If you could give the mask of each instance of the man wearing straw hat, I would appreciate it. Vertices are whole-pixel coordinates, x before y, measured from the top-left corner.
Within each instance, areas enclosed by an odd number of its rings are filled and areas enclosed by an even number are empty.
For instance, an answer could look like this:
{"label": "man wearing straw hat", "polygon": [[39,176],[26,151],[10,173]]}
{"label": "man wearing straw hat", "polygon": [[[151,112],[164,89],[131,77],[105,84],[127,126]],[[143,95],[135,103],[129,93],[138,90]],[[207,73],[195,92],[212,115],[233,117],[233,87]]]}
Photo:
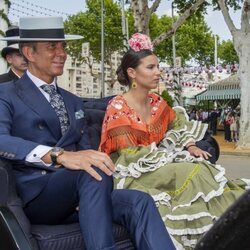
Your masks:
{"label": "man wearing straw hat", "polygon": [[[83,236],[87,249],[116,249],[112,233],[112,220],[126,227],[137,249],[145,250],[150,249],[174,249],[172,242],[158,213],[153,200],[146,194],[131,190],[118,190],[112,191],[112,174],[114,170],[114,165],[108,155],[98,151],[91,150],[84,115],[83,102],[79,98],[57,86],[56,77],[62,74],[66,58],[65,47],[65,40],[81,39],[81,36],[69,35],[64,35],[63,20],[58,17],[22,17],[19,22],[19,37],[13,37],[8,40],[19,42],[20,50],[28,63],[27,72],[15,83],[1,84],[0,89],[0,153],[1,157],[11,160],[14,167],[18,192],[24,203],[25,212],[33,224],[58,224],[77,214]],[[79,206],[79,212],[75,210]]]}
{"label": "man wearing straw hat", "polygon": [[[9,71],[8,72],[1,75],[0,76],[0,83],[14,80],[15,81],[19,79],[23,74],[27,68],[27,64],[23,57],[20,53],[19,51],[18,44],[16,41],[7,41],[7,46],[2,49],[1,54],[1,55],[6,61],[10,67]],[[19,35],[19,28],[17,27],[12,27],[6,31],[6,38]]]}

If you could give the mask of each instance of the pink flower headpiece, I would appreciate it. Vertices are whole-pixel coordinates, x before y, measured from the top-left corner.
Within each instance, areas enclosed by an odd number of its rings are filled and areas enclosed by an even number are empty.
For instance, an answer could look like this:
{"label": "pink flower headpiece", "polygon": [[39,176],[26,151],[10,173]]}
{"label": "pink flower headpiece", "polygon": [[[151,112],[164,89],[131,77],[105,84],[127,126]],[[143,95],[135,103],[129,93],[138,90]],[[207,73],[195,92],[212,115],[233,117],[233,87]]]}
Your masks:
{"label": "pink flower headpiece", "polygon": [[153,47],[152,43],[150,39],[147,35],[139,33],[136,33],[132,35],[132,36],[128,41],[128,43],[131,49],[137,52],[141,50],[145,49],[153,51]]}

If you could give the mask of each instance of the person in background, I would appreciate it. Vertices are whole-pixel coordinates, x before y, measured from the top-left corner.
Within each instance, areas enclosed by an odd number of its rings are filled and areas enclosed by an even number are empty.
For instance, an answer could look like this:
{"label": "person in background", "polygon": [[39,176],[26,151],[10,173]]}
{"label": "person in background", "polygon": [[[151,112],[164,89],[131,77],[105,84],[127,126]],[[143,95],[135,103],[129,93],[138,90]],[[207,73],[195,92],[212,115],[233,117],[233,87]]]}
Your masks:
{"label": "person in background", "polygon": [[217,127],[218,113],[216,109],[215,108],[211,111],[210,116],[210,120],[209,118],[210,122],[210,127],[212,134],[212,135],[216,135],[217,133]]}
{"label": "person in background", "polygon": [[228,180],[225,176],[225,169],[209,162],[210,153],[199,148],[197,144],[204,136],[207,130],[208,124],[193,120],[189,121],[189,117],[183,107],[177,107],[171,108],[162,97],[153,92],[157,87],[160,79],[159,61],[152,50],[153,48],[150,38],[143,34],[135,33],[129,41],[130,49],[125,53],[117,70],[117,77],[121,85],[130,87],[127,92],[112,99],[109,103],[103,123],[101,141],[99,148],[102,152],[109,154],[116,166],[114,185],[116,189],[134,189],[146,192],[153,197],[168,231],[173,238],[174,243],[177,249],[192,249],[200,238],[204,235],[218,218],[245,190],[246,183],[240,180],[241,186]]}
{"label": "person in background", "polygon": [[192,120],[196,120],[196,110],[194,109],[192,109],[191,113],[190,111],[189,119]]}
{"label": "person in background", "polygon": [[225,111],[224,126],[224,138],[226,142],[231,142],[232,140],[231,135],[230,126],[232,123],[232,112],[228,110]]}
{"label": "person in background", "polygon": [[233,111],[232,113],[231,120],[230,128],[231,134],[231,138],[233,142],[236,142],[237,140],[237,134],[238,118],[236,112]]}
{"label": "person in background", "polygon": [[174,250],[173,244],[151,197],[145,193],[134,190],[113,190],[112,177],[114,170],[114,165],[107,153],[91,150],[82,99],[57,86],[57,77],[63,73],[63,69],[67,56],[65,49],[67,40],[81,39],[81,36],[71,35],[64,35],[63,21],[62,17],[20,17],[20,37],[11,37],[9,41],[18,40],[21,52],[28,62],[28,69],[18,81],[0,85],[0,157],[11,160],[16,180],[17,190],[24,204],[24,210],[27,216],[33,224],[61,224],[65,222],[79,222],[86,249],[96,250],[107,249],[112,250],[116,249],[112,227],[112,221],[124,226],[130,234],[136,249],[145,250]]}
{"label": "person in background", "polygon": [[[3,48],[1,52],[1,56],[5,59],[9,66],[9,70],[8,72],[1,75],[0,76],[0,83],[12,81],[16,81],[17,80],[23,75],[27,68],[27,63],[24,58],[19,51],[18,44],[16,41],[7,41],[7,46]],[[6,38],[16,36],[20,35],[19,34],[19,28],[17,27],[13,27],[6,31]]]}

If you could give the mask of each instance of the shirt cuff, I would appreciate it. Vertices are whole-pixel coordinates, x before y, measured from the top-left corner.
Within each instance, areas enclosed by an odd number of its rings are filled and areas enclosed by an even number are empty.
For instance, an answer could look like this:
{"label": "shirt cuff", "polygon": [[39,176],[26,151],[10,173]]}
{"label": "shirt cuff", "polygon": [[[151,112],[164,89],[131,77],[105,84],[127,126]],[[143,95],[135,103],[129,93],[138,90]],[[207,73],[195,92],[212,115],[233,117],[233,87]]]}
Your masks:
{"label": "shirt cuff", "polygon": [[39,166],[44,166],[48,167],[52,165],[53,164],[46,164],[41,158],[46,154],[52,149],[52,147],[41,145],[39,145],[34,149],[26,156],[25,161]]}

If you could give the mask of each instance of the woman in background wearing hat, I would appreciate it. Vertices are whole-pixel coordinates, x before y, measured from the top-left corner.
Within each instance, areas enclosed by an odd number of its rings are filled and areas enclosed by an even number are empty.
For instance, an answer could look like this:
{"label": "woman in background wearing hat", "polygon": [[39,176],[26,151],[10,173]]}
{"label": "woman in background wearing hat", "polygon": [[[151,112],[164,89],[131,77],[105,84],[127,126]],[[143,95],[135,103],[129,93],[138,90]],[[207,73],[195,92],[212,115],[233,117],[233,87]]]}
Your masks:
{"label": "woman in background wearing hat", "polygon": [[[16,41],[7,41],[7,46],[3,48],[1,52],[1,56],[5,59],[10,67],[9,71],[8,72],[1,75],[0,76],[0,83],[7,82],[14,80],[15,81],[19,79],[23,74],[27,68],[27,64],[24,58],[19,51],[18,44]],[[6,31],[6,38],[16,36],[20,35],[19,34],[19,28],[10,28],[10,29]]]}

